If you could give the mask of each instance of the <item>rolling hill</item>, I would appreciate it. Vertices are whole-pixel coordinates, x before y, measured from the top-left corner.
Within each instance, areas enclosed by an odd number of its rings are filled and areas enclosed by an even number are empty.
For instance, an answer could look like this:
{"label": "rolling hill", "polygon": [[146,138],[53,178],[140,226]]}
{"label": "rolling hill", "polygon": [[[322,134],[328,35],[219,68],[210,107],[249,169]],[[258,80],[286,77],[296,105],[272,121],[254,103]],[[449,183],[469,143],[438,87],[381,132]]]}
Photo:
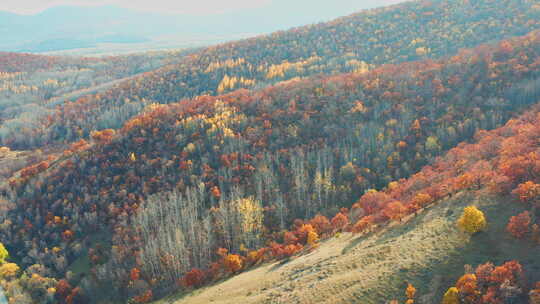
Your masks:
{"label": "rolling hill", "polygon": [[[429,304],[441,303],[443,294],[465,272],[464,265],[471,265],[475,267],[488,261],[498,264],[511,260],[521,261],[532,282],[540,280],[538,259],[533,255],[540,245],[534,245],[511,239],[505,229],[507,219],[516,213],[515,206],[506,204],[507,197],[473,194],[465,192],[450,199],[439,201],[435,207],[427,209],[416,217],[404,219],[402,223],[394,223],[371,234],[358,236],[350,233],[343,233],[338,237],[322,241],[316,250],[296,256],[286,261],[271,262],[194,291],[165,298],[155,304],[252,303],[384,303],[394,299],[405,301],[406,282],[413,284],[417,290],[416,303]],[[470,237],[456,229],[455,223],[459,215],[459,211],[469,205],[475,205],[483,210],[490,222],[489,230],[480,235]]]}
{"label": "rolling hill", "polygon": [[147,303],[162,298],[179,303],[312,303],[379,303],[393,300],[437,304],[444,297],[456,303],[524,303],[539,277],[537,208],[540,195],[539,113],[540,109],[540,6],[533,1],[440,0],[407,3],[365,11],[331,21],[210,47],[174,53],[155,53],[97,58],[83,58],[0,53],[0,163],[0,283],[10,301],[22,303]]}
{"label": "rolling hill", "polygon": [[[323,74],[354,72],[362,73],[382,64],[395,64],[407,61],[453,55],[461,48],[474,46],[512,36],[521,35],[538,28],[540,10],[532,2],[509,0],[493,2],[485,0],[471,2],[453,1],[411,2],[362,12],[328,22],[299,28],[250,39],[215,46],[193,53],[180,63],[167,66],[118,85],[114,88],[92,96],[87,96],[61,107],[34,129],[27,129],[24,138],[43,137],[49,139],[48,143],[69,142],[88,137],[93,130],[117,128],[134,115],[129,109],[134,104],[144,105],[151,103],[165,104],[196,96],[221,94],[242,88],[261,88],[280,81]],[[23,148],[36,147],[23,139],[17,142],[17,146]],[[81,117],[72,113],[85,113]],[[3,141],[3,146],[10,143]]]}
{"label": "rolling hill", "polygon": [[[241,90],[217,97],[208,96],[169,105],[152,105],[127,123],[117,132],[111,129],[92,133],[92,142],[78,141],[60,156],[23,169],[9,181],[10,200],[19,202],[10,210],[10,218],[18,218],[1,235],[16,256],[23,258],[22,266],[40,263],[60,274],[71,271],[80,275],[79,284],[114,284],[116,297],[135,297],[151,280],[155,296],[163,295],[173,287],[179,275],[194,267],[204,268],[215,259],[215,251],[219,246],[238,253],[244,245],[253,250],[271,239],[280,240],[279,231],[289,226],[295,218],[309,218],[320,212],[330,216],[342,207],[349,207],[366,189],[383,187],[394,180],[411,175],[444,151],[473,136],[477,130],[495,128],[539,99],[538,85],[540,38],[538,32],[462,52],[455,56],[435,61],[431,60],[384,66],[364,74],[349,74],[286,82],[258,91]],[[254,218],[265,219],[257,224],[257,230],[242,230],[244,208],[252,210]],[[185,262],[168,266],[154,263],[162,250]],[[141,268],[144,279],[135,287],[129,285],[129,269]],[[79,267],[88,264],[103,276],[100,280],[91,279]],[[383,200],[369,211],[375,213],[384,207]],[[375,216],[377,222],[386,220],[386,212]],[[61,249],[54,253],[44,249],[51,246]],[[37,234],[42,242],[30,242]],[[172,224],[153,225],[154,220]],[[174,221],[181,218],[183,225]]]}

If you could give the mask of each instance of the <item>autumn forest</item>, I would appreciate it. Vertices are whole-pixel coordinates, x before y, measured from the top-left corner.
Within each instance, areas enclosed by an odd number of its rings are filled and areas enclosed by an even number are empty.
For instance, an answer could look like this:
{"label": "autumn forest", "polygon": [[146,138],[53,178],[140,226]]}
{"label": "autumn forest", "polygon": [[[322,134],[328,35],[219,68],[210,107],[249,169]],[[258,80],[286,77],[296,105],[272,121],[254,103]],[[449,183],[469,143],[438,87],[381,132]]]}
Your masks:
{"label": "autumn forest", "polygon": [[[407,2],[363,11],[330,21],[202,48],[97,57],[74,57],[0,52],[0,287],[9,303],[256,303],[420,303],[473,304],[540,303],[540,3],[533,0],[435,0]],[[295,287],[280,289],[256,275],[263,270],[282,273],[298,264],[309,270],[327,273],[308,284],[332,287],[310,294],[302,284],[302,271],[286,277]],[[371,259],[393,264],[385,275],[393,280],[367,280],[375,275],[370,268]],[[238,279],[259,283],[239,296],[224,288]],[[385,244],[366,259],[344,257],[378,244]],[[397,254],[404,250],[419,262],[405,267]],[[339,277],[330,266],[342,264],[341,272],[356,273]],[[415,235],[436,239],[427,248]],[[429,262],[422,263],[422,252],[432,253]],[[210,298],[218,287],[223,296]]]}

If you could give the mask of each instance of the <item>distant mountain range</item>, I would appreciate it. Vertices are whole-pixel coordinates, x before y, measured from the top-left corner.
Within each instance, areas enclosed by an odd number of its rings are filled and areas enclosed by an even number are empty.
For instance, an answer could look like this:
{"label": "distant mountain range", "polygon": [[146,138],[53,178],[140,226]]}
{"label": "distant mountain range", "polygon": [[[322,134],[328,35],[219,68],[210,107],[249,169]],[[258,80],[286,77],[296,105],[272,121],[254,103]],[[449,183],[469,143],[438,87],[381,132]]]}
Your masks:
{"label": "distant mountain range", "polygon": [[185,36],[202,38],[215,37],[227,37],[236,38],[240,34],[252,35],[272,32],[306,24],[320,22],[355,11],[391,3],[401,2],[402,0],[366,1],[361,4],[351,0],[338,0],[317,5],[313,5],[309,0],[300,0],[294,1],[276,0],[263,7],[253,8],[226,13],[206,16],[186,15],[175,15],[141,12],[114,6],[97,6],[93,7],[77,6],[61,6],[53,7],[35,15],[21,15],[0,11],[0,51],[25,52],[45,52],[92,47],[100,43],[141,43],[161,37],[174,35],[181,38]]}

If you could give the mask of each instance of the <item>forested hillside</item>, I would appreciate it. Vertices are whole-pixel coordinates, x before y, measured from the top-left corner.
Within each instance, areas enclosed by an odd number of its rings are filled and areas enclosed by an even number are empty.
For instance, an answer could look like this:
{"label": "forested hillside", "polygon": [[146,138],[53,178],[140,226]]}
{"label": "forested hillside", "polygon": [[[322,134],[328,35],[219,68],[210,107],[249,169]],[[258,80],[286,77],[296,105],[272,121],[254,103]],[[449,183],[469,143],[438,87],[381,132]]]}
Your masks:
{"label": "forested hillside", "polygon": [[[495,130],[478,132],[472,143],[462,143],[409,178],[392,182],[379,190],[371,190],[360,197],[350,210],[341,210],[331,221],[319,215],[309,220],[295,222],[294,230],[284,233],[284,245],[291,244],[298,249],[292,259],[265,265],[255,269],[251,253],[242,260],[244,269],[254,268],[228,280],[215,280],[228,271],[230,263],[225,259],[218,261],[223,272],[192,270],[184,277],[184,281],[195,286],[210,282],[214,285],[181,297],[172,297],[162,303],[260,303],[288,301],[298,303],[377,303],[393,301],[416,303],[537,303],[540,293],[540,261],[537,254],[540,249],[539,207],[540,181],[539,145],[540,133],[540,104],[536,104],[519,117],[512,119],[504,126]],[[258,251],[262,253],[256,262],[273,260],[278,246],[273,244]],[[318,237],[302,238],[306,231]]]}
{"label": "forested hillside", "polygon": [[261,88],[280,81],[316,75],[349,72],[363,73],[379,65],[453,55],[461,48],[470,47],[512,36],[521,35],[540,27],[540,9],[536,1],[509,0],[499,1],[486,0],[472,1],[465,0],[449,1],[439,0],[411,2],[389,7],[361,12],[332,22],[302,27],[265,36],[215,46],[194,53],[178,64],[174,64],[125,82],[108,91],[84,97],[57,109],[33,128],[28,129],[18,138],[9,137],[2,140],[2,144],[20,148],[29,148],[56,142],[72,142],[82,138],[88,138],[92,131],[109,128],[117,129],[143,107],[151,103],[165,104],[206,94],[215,95],[243,88]]}
{"label": "forested hillside", "polygon": [[[522,270],[540,266],[531,253],[538,249],[538,202],[540,195],[538,116],[540,97],[540,4],[531,0],[438,0],[412,2],[358,13],[332,21],[206,48],[174,52],[98,58],[54,57],[0,52],[0,283],[11,303],[146,303],[178,291],[184,292],[214,283],[266,262],[294,258],[317,250],[322,240],[331,239],[345,252],[380,252],[359,261],[361,267],[386,269],[398,281],[397,268],[388,270],[392,258],[411,259],[384,251],[403,241],[403,250],[413,252],[416,240],[428,249],[417,256],[434,265],[449,258],[450,276],[428,291],[418,277],[433,279],[444,270],[433,267],[433,277],[410,263],[405,278],[444,303],[522,303],[533,286],[523,279],[540,280]],[[365,296],[366,303],[376,303],[376,298],[415,300],[415,288],[408,284],[398,292],[396,281],[384,281],[381,274],[367,276],[365,286],[387,288]],[[497,232],[518,239],[493,254],[495,265],[487,264],[488,246]],[[480,255],[457,252],[464,235],[483,242]],[[332,238],[341,232],[358,234],[358,240],[348,245]],[[454,269],[466,262],[476,265],[460,279]],[[505,263],[522,243],[528,245],[517,256],[527,260]],[[342,259],[335,261],[341,271],[349,270]],[[489,203],[470,203],[490,196]],[[323,300],[328,295],[321,291],[315,295]],[[503,200],[517,208],[499,205]],[[429,217],[415,219],[426,211]]]}
{"label": "forested hillside", "polygon": [[[32,129],[41,127],[49,115],[53,115],[57,110],[63,106],[63,101],[105,89],[115,81],[148,71],[179,61],[183,53],[178,52],[167,52],[125,56],[96,58],[57,57],[12,53],[0,53],[0,142],[14,149],[39,146],[43,148],[48,139],[37,136],[30,136]],[[132,115],[137,113],[144,105],[131,109]],[[20,145],[25,141],[27,145]]]}
{"label": "forested hillside", "polygon": [[[22,266],[44,265],[54,277],[68,276],[70,283],[90,290],[100,284],[113,285],[116,297],[145,301],[174,290],[180,277],[192,268],[207,269],[212,261],[219,261],[218,247],[230,270],[235,272],[243,268],[239,252],[255,252],[269,241],[274,241],[272,253],[277,257],[293,254],[309,241],[309,229],[296,222],[299,235],[293,236],[281,233],[297,218],[309,219],[319,213],[336,216],[330,221],[334,228],[343,229],[349,222],[363,214],[370,215],[374,223],[396,217],[383,210],[387,201],[376,199],[369,208],[360,203],[350,215],[347,209],[368,189],[381,188],[391,182],[415,173],[436,156],[460,142],[471,139],[476,130],[497,128],[515,114],[539,100],[540,52],[540,33],[533,32],[525,36],[460,52],[447,58],[383,66],[367,72],[289,81],[261,90],[241,90],[217,97],[205,96],[168,105],[151,105],[117,131],[110,129],[91,133],[91,141],[77,141],[57,159],[53,158],[23,169],[9,181],[10,204],[1,237]],[[431,193],[421,196],[415,204],[421,206],[438,198]],[[210,271],[222,271],[218,262]],[[61,297],[74,296],[67,291]]]}

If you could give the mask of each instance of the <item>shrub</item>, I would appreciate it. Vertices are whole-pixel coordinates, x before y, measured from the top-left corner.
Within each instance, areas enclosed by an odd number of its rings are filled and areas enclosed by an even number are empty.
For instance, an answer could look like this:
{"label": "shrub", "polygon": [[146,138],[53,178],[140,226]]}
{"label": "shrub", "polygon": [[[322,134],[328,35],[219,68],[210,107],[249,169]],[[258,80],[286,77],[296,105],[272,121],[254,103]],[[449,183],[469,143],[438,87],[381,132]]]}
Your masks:
{"label": "shrub", "polygon": [[242,269],[243,265],[243,261],[241,257],[238,255],[234,254],[230,254],[225,257],[224,261],[224,265],[227,270],[233,273],[235,273]]}
{"label": "shrub", "polygon": [[459,291],[456,287],[452,287],[447,290],[443,297],[442,304],[459,304]]}
{"label": "shrub", "polygon": [[201,286],[204,282],[204,280],[205,276],[203,271],[199,269],[195,268],[185,274],[181,280],[181,284],[186,287],[197,287]]}

